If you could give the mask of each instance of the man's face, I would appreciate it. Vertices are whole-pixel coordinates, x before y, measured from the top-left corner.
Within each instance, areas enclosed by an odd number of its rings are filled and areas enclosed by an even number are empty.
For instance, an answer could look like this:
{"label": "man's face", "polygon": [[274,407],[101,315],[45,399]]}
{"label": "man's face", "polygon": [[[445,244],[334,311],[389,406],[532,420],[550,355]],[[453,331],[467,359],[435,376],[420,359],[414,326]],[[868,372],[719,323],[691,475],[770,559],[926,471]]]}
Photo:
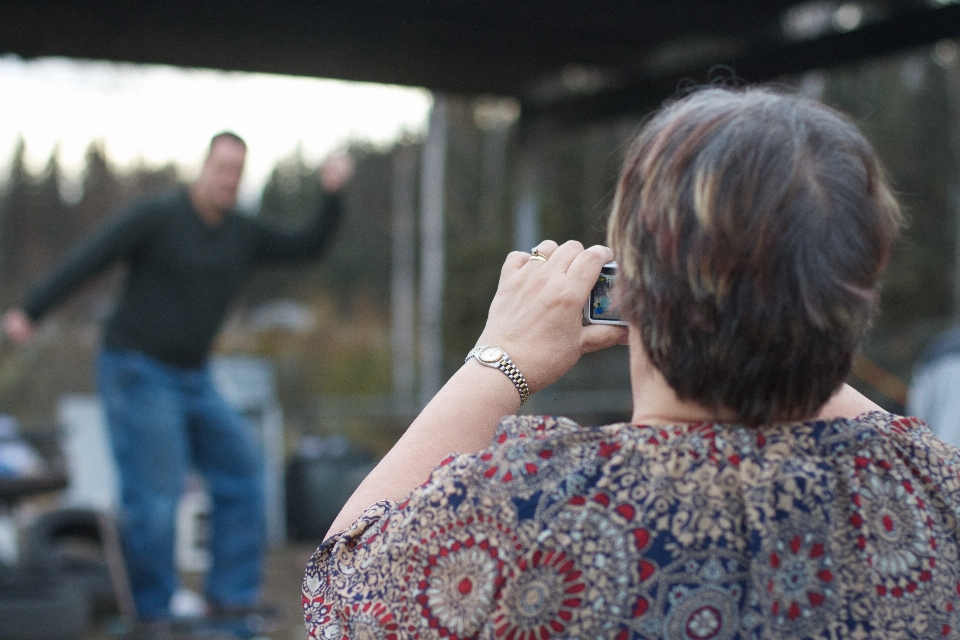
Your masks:
{"label": "man's face", "polygon": [[224,138],[215,141],[204,164],[197,181],[198,191],[207,204],[221,211],[226,211],[231,209],[236,205],[238,189],[243,172],[246,150],[244,146],[235,140]]}

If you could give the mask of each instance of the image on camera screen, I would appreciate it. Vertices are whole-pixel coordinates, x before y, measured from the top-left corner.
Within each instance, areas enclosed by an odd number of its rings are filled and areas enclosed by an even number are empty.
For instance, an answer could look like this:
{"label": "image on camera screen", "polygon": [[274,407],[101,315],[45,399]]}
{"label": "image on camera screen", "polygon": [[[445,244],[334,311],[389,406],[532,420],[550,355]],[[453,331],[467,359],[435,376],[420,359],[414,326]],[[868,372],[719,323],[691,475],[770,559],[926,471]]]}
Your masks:
{"label": "image on camera screen", "polygon": [[591,319],[598,320],[616,321],[620,320],[620,315],[618,311],[614,306],[611,298],[611,294],[614,283],[614,273],[608,273],[605,268],[599,278],[592,291],[590,299],[591,308],[590,313]]}

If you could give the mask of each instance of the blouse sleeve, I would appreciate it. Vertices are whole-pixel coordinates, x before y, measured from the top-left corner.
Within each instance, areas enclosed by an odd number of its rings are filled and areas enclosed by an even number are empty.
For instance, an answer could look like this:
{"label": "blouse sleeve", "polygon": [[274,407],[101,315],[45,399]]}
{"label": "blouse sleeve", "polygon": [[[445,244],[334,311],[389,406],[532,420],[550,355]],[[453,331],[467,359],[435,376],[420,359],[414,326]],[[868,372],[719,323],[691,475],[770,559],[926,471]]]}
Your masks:
{"label": "blouse sleeve", "polygon": [[338,612],[343,609],[342,596],[362,586],[363,578],[360,565],[364,564],[363,557],[369,549],[369,544],[375,540],[384,523],[396,506],[389,501],[380,501],[369,507],[351,527],[326,539],[309,560],[302,585],[302,606],[309,639],[341,638]]}

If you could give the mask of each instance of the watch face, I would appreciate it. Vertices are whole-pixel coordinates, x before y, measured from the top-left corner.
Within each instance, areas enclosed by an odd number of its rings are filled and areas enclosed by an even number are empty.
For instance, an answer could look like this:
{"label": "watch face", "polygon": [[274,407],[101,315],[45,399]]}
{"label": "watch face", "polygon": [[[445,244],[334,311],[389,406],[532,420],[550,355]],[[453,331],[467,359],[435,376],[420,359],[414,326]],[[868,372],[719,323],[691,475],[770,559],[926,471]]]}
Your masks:
{"label": "watch face", "polygon": [[502,357],[503,351],[499,347],[491,346],[484,349],[478,354],[478,358],[483,362],[492,363],[497,362]]}

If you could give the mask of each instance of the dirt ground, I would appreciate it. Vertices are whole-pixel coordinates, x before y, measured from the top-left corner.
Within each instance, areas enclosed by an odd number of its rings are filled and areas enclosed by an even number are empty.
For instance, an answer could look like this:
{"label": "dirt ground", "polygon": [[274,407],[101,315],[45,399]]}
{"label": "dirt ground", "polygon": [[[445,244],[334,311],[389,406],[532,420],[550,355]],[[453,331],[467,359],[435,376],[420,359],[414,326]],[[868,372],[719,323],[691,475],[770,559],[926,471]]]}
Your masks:
{"label": "dirt ground", "polygon": [[[269,635],[269,640],[305,640],[306,634],[300,604],[300,586],[306,564],[317,545],[301,543],[293,543],[273,549],[268,556],[264,588],[266,601],[279,609],[282,617],[282,623],[279,629]],[[117,620],[107,620],[99,622],[82,640],[118,640],[124,636],[118,632]],[[184,576],[185,585],[193,589],[198,589],[203,576],[196,574],[188,574]]]}
{"label": "dirt ground", "polygon": [[307,562],[318,545],[298,543],[283,546],[271,552],[268,561],[265,590],[266,599],[281,609],[284,624],[279,631],[271,635],[271,640],[304,640],[306,636],[301,605],[301,584]]}

